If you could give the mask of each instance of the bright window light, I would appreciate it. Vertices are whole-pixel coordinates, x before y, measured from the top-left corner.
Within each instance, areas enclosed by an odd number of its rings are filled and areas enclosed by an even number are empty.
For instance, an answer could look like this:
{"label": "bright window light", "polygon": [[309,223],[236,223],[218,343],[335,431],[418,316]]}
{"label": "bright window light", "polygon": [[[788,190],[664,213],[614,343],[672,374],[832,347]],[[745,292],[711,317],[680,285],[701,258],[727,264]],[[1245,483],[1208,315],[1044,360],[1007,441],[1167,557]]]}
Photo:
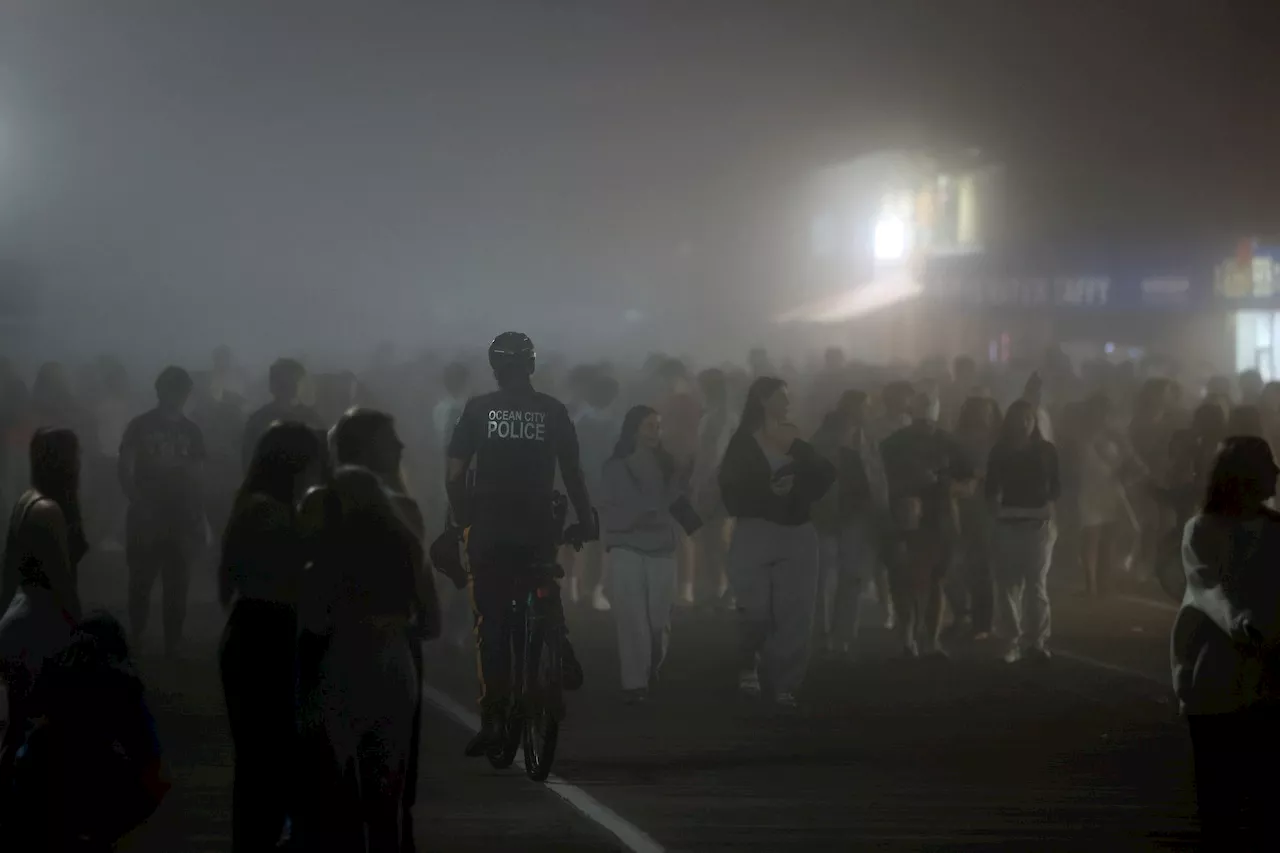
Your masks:
{"label": "bright window light", "polygon": [[879,261],[894,261],[903,259],[906,253],[907,231],[905,221],[898,217],[887,216],[879,220],[876,224],[874,232],[874,258]]}

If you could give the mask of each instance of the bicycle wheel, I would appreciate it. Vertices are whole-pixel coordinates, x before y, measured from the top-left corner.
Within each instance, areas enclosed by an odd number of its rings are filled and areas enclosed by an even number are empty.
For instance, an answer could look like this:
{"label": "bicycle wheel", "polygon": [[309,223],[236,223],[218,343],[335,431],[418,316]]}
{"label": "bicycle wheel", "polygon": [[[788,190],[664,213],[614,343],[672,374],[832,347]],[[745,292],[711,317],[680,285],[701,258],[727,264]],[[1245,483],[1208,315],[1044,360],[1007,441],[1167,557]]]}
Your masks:
{"label": "bicycle wheel", "polygon": [[526,774],[532,781],[543,782],[549,777],[554,758],[559,735],[561,691],[560,645],[554,631],[546,632],[531,619],[527,645],[530,651],[526,685],[523,746]]}

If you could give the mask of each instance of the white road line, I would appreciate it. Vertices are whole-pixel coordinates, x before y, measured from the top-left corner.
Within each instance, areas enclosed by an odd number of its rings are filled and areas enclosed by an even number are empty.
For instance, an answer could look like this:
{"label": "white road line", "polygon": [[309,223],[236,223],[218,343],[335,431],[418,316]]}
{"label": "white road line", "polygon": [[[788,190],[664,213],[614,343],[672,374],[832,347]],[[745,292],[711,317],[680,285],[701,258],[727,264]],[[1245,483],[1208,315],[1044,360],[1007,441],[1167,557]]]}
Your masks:
{"label": "white road line", "polygon": [[1114,673],[1142,680],[1146,682],[1156,684],[1171,690],[1170,683],[1166,680],[1141,671],[1099,660],[1067,651],[1055,649],[1054,654],[1059,657],[1081,664],[1105,670]]}
{"label": "white road line", "polygon": [[[586,817],[618,838],[626,848],[634,853],[665,853],[665,848],[644,832],[582,790],[551,774],[546,783],[546,787],[579,811]],[[477,714],[468,710],[448,695],[429,685],[423,684],[423,695],[425,700],[439,709],[472,732],[480,731],[481,722]],[[516,759],[523,769],[523,757]]]}
{"label": "white road line", "polygon": [[1176,614],[1179,610],[1178,606],[1172,603],[1146,598],[1141,596],[1125,595],[1117,595],[1117,600],[1167,612]]}

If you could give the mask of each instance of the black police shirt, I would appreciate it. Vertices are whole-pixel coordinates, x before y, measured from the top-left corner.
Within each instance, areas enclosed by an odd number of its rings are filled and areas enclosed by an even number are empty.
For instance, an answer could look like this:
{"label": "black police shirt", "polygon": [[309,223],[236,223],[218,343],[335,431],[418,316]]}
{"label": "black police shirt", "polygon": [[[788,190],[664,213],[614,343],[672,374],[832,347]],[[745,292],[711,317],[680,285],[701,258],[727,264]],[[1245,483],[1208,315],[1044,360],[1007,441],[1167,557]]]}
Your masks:
{"label": "black police shirt", "polygon": [[555,537],[549,529],[552,517],[551,503],[558,464],[575,470],[578,465],[578,443],[575,429],[564,405],[554,398],[527,388],[501,390],[469,400],[451,437],[448,456],[455,459],[475,462],[474,477],[469,503],[471,552],[487,544],[543,547]]}

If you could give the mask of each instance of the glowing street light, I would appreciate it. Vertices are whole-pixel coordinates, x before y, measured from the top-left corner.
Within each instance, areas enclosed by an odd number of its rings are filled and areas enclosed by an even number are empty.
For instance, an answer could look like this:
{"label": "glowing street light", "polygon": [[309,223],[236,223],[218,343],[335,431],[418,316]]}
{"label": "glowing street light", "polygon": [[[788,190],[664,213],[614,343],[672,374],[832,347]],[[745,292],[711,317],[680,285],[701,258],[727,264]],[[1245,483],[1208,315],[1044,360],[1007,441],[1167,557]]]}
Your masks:
{"label": "glowing street light", "polygon": [[896,261],[901,260],[907,255],[907,224],[902,218],[894,216],[886,216],[877,221],[874,231],[873,251],[875,260],[880,261]]}

